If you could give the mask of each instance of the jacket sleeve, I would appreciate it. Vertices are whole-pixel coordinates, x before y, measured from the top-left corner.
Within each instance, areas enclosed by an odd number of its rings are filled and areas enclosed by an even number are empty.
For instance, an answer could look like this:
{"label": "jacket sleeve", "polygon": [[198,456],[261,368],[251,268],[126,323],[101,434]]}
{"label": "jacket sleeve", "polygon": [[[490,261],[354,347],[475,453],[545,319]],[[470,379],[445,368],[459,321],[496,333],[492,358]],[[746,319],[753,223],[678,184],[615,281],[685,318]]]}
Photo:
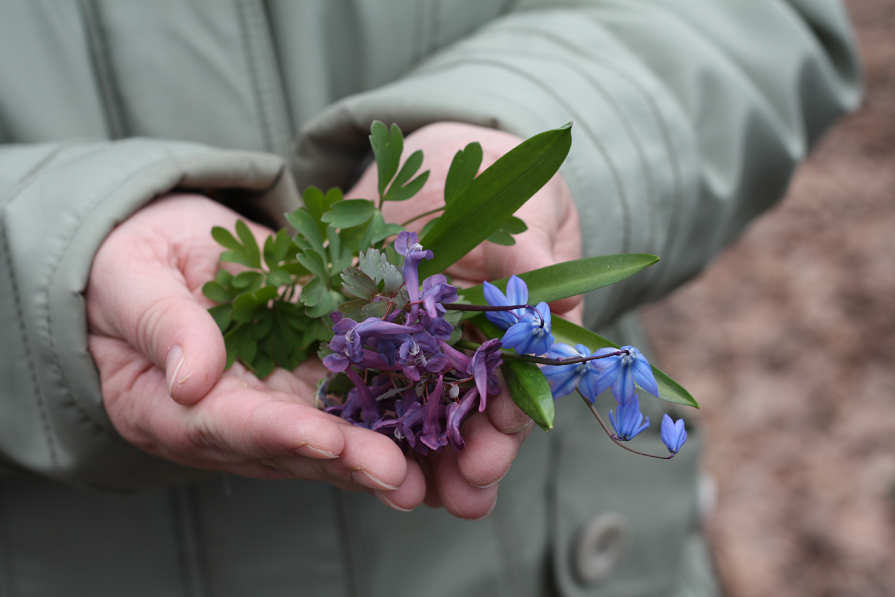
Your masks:
{"label": "jacket sleeve", "polygon": [[29,472],[84,485],[123,490],[194,478],[198,472],[149,456],[128,444],[116,433],[103,409],[98,373],[88,350],[86,313],[83,295],[94,253],[111,229],[146,202],[175,188],[207,191],[231,191],[236,201],[245,200],[271,214],[281,214],[297,201],[294,185],[282,159],[267,154],[219,150],[193,144],[136,139],[118,142],[82,142],[3,146],[0,150],[0,279],[5,291],[0,292],[0,472]]}
{"label": "jacket sleeve", "polygon": [[573,120],[573,147],[562,171],[579,207],[586,255],[649,252],[661,256],[661,263],[622,283],[587,295],[585,322],[597,328],[638,303],[658,298],[696,274],[752,218],[783,196],[792,172],[809,147],[838,116],[860,103],[860,79],[855,44],[844,9],[834,0],[756,0],[748,2],[615,0],[520,1],[513,11],[460,42],[438,52],[394,84],[345,99],[306,124],[298,148],[298,179],[326,186],[344,184],[352,164],[364,150],[370,120],[396,121],[406,132],[435,121],[453,120],[498,128],[526,137]]}

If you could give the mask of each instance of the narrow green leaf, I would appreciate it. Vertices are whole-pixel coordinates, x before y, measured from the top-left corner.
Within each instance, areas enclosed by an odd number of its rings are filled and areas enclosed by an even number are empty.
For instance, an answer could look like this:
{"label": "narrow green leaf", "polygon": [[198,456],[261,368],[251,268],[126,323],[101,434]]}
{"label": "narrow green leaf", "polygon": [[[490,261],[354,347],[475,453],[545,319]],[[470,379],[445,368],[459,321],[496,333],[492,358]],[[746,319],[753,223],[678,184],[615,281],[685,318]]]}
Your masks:
{"label": "narrow green leaf", "polygon": [[571,124],[560,128],[544,132],[525,141],[503,156],[466,186],[445,210],[437,222],[421,241],[423,245],[434,252],[434,258],[419,265],[421,278],[440,272],[465,255],[485,239],[552,178],[564,160],[571,145]]}
{"label": "narrow green leaf", "polygon": [[335,227],[344,229],[360,225],[368,221],[374,214],[377,211],[373,202],[365,199],[350,199],[337,202],[332,205],[332,209],[323,215],[322,220],[329,223]]}
{"label": "narrow green leaf", "polygon": [[476,176],[481,165],[483,157],[481,145],[477,142],[473,142],[455,154],[445,181],[444,198],[446,206],[452,203]]}
{"label": "narrow green leaf", "polygon": [[512,216],[502,223],[500,229],[510,234],[519,234],[528,230],[528,227],[523,220],[515,216]]}
{"label": "narrow green leaf", "polygon": [[[518,275],[527,284],[529,291],[529,303],[534,305],[542,301],[550,302],[571,296],[575,296],[622,280],[659,261],[657,256],[645,254],[622,254],[595,257],[565,262]],[[463,294],[470,303],[480,305],[486,304],[481,284],[463,290]],[[493,282],[500,290],[505,291],[508,277]]]}
{"label": "narrow green leaf", "polygon": [[426,182],[430,173],[431,172],[427,170],[404,186],[398,187],[393,186],[394,192],[390,189],[389,194],[384,200],[395,201],[403,201],[411,198],[419,192]]}
{"label": "narrow green leaf", "polygon": [[501,370],[509,392],[517,406],[528,415],[546,432],[553,428],[555,412],[554,403],[549,384],[537,365],[532,363],[508,360],[501,365]]}
{"label": "narrow green leaf", "polygon": [[[570,345],[581,344],[588,347],[592,352],[597,349],[606,347],[619,348],[619,345],[593,332],[553,314],[551,323],[552,327],[551,331],[556,341]],[[656,367],[652,367],[659,389],[659,398],[670,402],[699,408],[698,404],[692,396],[679,384]]]}
{"label": "narrow green leaf", "polygon": [[235,226],[237,234],[245,249],[245,252],[254,268],[261,269],[261,255],[259,247],[255,238],[246,223],[242,220],[237,220]]}
{"label": "narrow green leaf", "polygon": [[423,227],[420,233],[420,238],[424,238],[428,233],[436,224],[440,217],[441,216],[436,216],[436,217],[428,221]]}

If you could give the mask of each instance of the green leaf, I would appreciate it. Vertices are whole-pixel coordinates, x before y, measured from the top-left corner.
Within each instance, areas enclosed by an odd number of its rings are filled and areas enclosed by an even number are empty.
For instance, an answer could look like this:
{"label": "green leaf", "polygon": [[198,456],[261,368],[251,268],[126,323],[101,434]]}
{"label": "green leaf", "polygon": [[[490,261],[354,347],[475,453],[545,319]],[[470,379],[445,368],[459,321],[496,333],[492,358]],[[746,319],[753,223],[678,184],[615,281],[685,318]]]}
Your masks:
{"label": "green leaf", "polygon": [[436,224],[440,217],[441,216],[436,216],[436,217],[428,221],[423,227],[420,233],[420,238],[424,238],[428,233]]}
{"label": "green leaf", "polygon": [[[529,304],[533,305],[542,301],[549,302],[584,293],[622,280],[659,261],[657,256],[645,254],[622,254],[595,257],[564,262],[518,275],[529,288]],[[477,285],[463,290],[464,297],[473,304],[486,305],[482,285]],[[508,277],[492,283],[505,292]]]}
{"label": "green leaf", "polygon": [[351,266],[341,271],[341,277],[343,281],[343,290],[348,294],[360,298],[368,300],[372,299],[378,292],[378,288],[376,282],[363,271],[355,267]]}
{"label": "green leaf", "polygon": [[264,352],[258,352],[257,356],[254,360],[252,368],[257,378],[262,379],[271,374],[276,367],[276,362]]}
{"label": "green leaf", "polygon": [[[559,316],[552,315],[551,332],[554,336],[555,341],[571,345],[582,344],[592,351],[605,347],[620,348],[617,344],[593,332],[566,320]],[[699,408],[698,404],[692,396],[681,386],[671,378],[656,367],[652,367],[659,389],[659,398],[670,402]]]}
{"label": "green leaf", "polygon": [[328,280],[330,273],[324,261],[323,257],[312,249],[308,249],[302,253],[299,253],[296,257],[299,262],[311,272],[324,281]]}
{"label": "green leaf", "polygon": [[303,304],[309,307],[313,307],[323,300],[327,294],[327,290],[321,278],[315,277],[302,287],[300,299]]}
{"label": "green leaf", "polygon": [[357,321],[361,321],[361,310],[370,302],[365,299],[357,299],[341,303],[338,308],[344,317]]}
{"label": "green leaf", "polygon": [[527,414],[546,432],[553,428],[555,412],[554,407],[554,402],[548,382],[537,366],[532,363],[509,360],[505,360],[501,368],[507,387],[516,405]]}
{"label": "green leaf", "polygon": [[512,216],[500,225],[500,229],[510,234],[519,234],[528,230],[528,227],[523,220],[515,216]]}
{"label": "green leaf", "polygon": [[228,303],[219,305],[209,308],[209,312],[215,321],[222,333],[225,333],[231,322],[230,311],[232,306]]}
{"label": "green leaf", "polygon": [[427,170],[419,176],[403,186],[397,188],[393,186],[394,192],[390,188],[389,195],[383,200],[394,201],[403,201],[409,199],[418,193],[419,191],[424,185],[429,177],[430,171]]}
{"label": "green leaf", "polygon": [[488,241],[498,245],[507,246],[511,246],[516,243],[515,239],[511,235],[507,233],[502,230],[498,229],[491,233],[486,239]]}
{"label": "green leaf", "polygon": [[286,214],[286,219],[308,242],[313,249],[320,254],[324,254],[323,239],[318,228],[317,223],[311,215],[306,209],[300,208]]}
{"label": "green leaf", "polygon": [[367,318],[374,317],[381,319],[387,313],[389,302],[386,300],[368,303],[360,309],[360,314],[361,320],[366,320]]}
{"label": "green leaf", "polygon": [[244,247],[247,256],[251,263],[250,266],[260,270],[261,267],[261,255],[259,247],[255,238],[246,223],[242,220],[236,220],[236,232]]}
{"label": "green leaf", "polygon": [[213,301],[219,303],[225,303],[230,301],[233,297],[230,291],[222,284],[216,281],[211,281],[204,284],[202,288],[202,292],[204,296]]}
{"label": "green leaf", "polygon": [[391,181],[398,169],[401,155],[403,151],[403,136],[401,130],[396,124],[392,124],[390,131],[381,121],[374,121],[371,125],[370,141],[377,166],[378,178],[378,189],[380,196],[384,194],[389,182]]}
{"label": "green leaf", "polygon": [[233,236],[231,232],[224,228],[219,226],[214,226],[211,232],[213,239],[221,245],[232,251],[240,252],[243,251],[242,244]]}
{"label": "green leaf", "polygon": [[476,176],[481,165],[483,156],[481,145],[477,142],[473,142],[455,154],[445,181],[444,198],[446,205],[451,204]]}
{"label": "green leaf", "polygon": [[433,251],[434,259],[420,263],[420,279],[442,271],[462,257],[485,239],[553,177],[567,155],[571,144],[571,124],[557,129],[544,132],[525,141],[503,156],[466,186],[445,210],[437,222],[421,241],[426,248]]}
{"label": "green leaf", "polygon": [[243,271],[232,279],[232,286],[245,292],[253,292],[261,286],[263,279],[263,275],[261,272],[253,271]]}
{"label": "green leaf", "polygon": [[366,222],[378,211],[373,202],[365,199],[349,199],[337,202],[332,205],[332,209],[323,215],[322,220],[331,224],[332,226],[343,229],[357,226]]}
{"label": "green leaf", "polygon": [[413,175],[417,172],[423,161],[423,151],[417,150],[407,159],[400,171],[387,192],[383,197],[383,201],[402,201],[411,198],[422,188],[429,176],[429,171],[426,171],[414,180],[408,182]]}

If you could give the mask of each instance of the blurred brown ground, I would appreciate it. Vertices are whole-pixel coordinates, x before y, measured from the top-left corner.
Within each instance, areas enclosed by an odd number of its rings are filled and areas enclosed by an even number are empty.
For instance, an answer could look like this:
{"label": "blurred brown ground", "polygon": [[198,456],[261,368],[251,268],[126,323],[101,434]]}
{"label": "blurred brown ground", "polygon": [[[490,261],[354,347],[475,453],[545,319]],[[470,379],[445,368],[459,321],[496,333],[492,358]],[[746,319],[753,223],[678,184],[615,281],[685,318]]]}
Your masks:
{"label": "blurred brown ground", "polygon": [[865,103],[859,112],[840,122],[822,141],[796,175],[785,201],[757,221],[701,276],[647,312],[647,323],[665,370],[685,385],[704,406],[698,415],[710,438],[704,468],[717,480],[718,502],[708,526],[723,586],[730,597],[818,596],[895,596],[895,0],[854,0],[847,2],[862,48],[867,82]]}

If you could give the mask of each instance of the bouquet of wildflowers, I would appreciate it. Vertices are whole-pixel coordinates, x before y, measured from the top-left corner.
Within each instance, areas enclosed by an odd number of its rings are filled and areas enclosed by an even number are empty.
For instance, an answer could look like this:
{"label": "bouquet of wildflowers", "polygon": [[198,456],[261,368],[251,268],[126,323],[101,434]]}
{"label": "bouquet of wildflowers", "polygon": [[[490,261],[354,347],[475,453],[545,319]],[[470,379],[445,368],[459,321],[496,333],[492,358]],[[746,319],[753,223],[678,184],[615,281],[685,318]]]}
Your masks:
{"label": "bouquet of wildflowers", "polygon": [[[658,261],[654,255],[612,255],[567,262],[461,290],[452,285],[443,271],[483,241],[508,244],[527,226],[513,214],[557,172],[571,145],[571,125],[535,135],[479,173],[483,155],[479,143],[470,143],[453,158],[445,184],[444,205],[418,234],[383,219],[382,203],[411,199],[425,184],[429,171],[418,174],[424,156],[418,150],[402,161],[403,138],[398,126],[373,122],[370,138],[378,173],[378,200],[344,199],[340,189],[321,190],[311,187],[303,194],[304,206],[286,215],[296,234],[281,230],[259,247],[245,223],[236,221],[235,235],[219,226],[211,235],[226,249],[220,261],[239,263],[247,269],[235,275],[224,269],[202,288],[205,295],[219,304],[210,310],[223,332],[230,366],[237,359],[262,379],[277,366],[292,369],[316,353],[331,373],[317,386],[318,407],[357,425],[388,435],[406,449],[421,452],[464,449],[462,422],[475,409],[484,411],[489,395],[497,394],[503,382],[518,406],[546,431],[553,427],[554,400],[577,390],[609,437],[621,446],[647,428],[650,420],[641,414],[637,388],[660,399],[692,406],[698,405],[682,387],[650,365],[637,348],[617,344],[551,313],[547,303],[615,283]],[[686,441],[684,422],[664,415],[660,434],[672,458]],[[607,388],[613,396],[607,427],[595,402]],[[469,341],[473,327],[483,342]]]}

